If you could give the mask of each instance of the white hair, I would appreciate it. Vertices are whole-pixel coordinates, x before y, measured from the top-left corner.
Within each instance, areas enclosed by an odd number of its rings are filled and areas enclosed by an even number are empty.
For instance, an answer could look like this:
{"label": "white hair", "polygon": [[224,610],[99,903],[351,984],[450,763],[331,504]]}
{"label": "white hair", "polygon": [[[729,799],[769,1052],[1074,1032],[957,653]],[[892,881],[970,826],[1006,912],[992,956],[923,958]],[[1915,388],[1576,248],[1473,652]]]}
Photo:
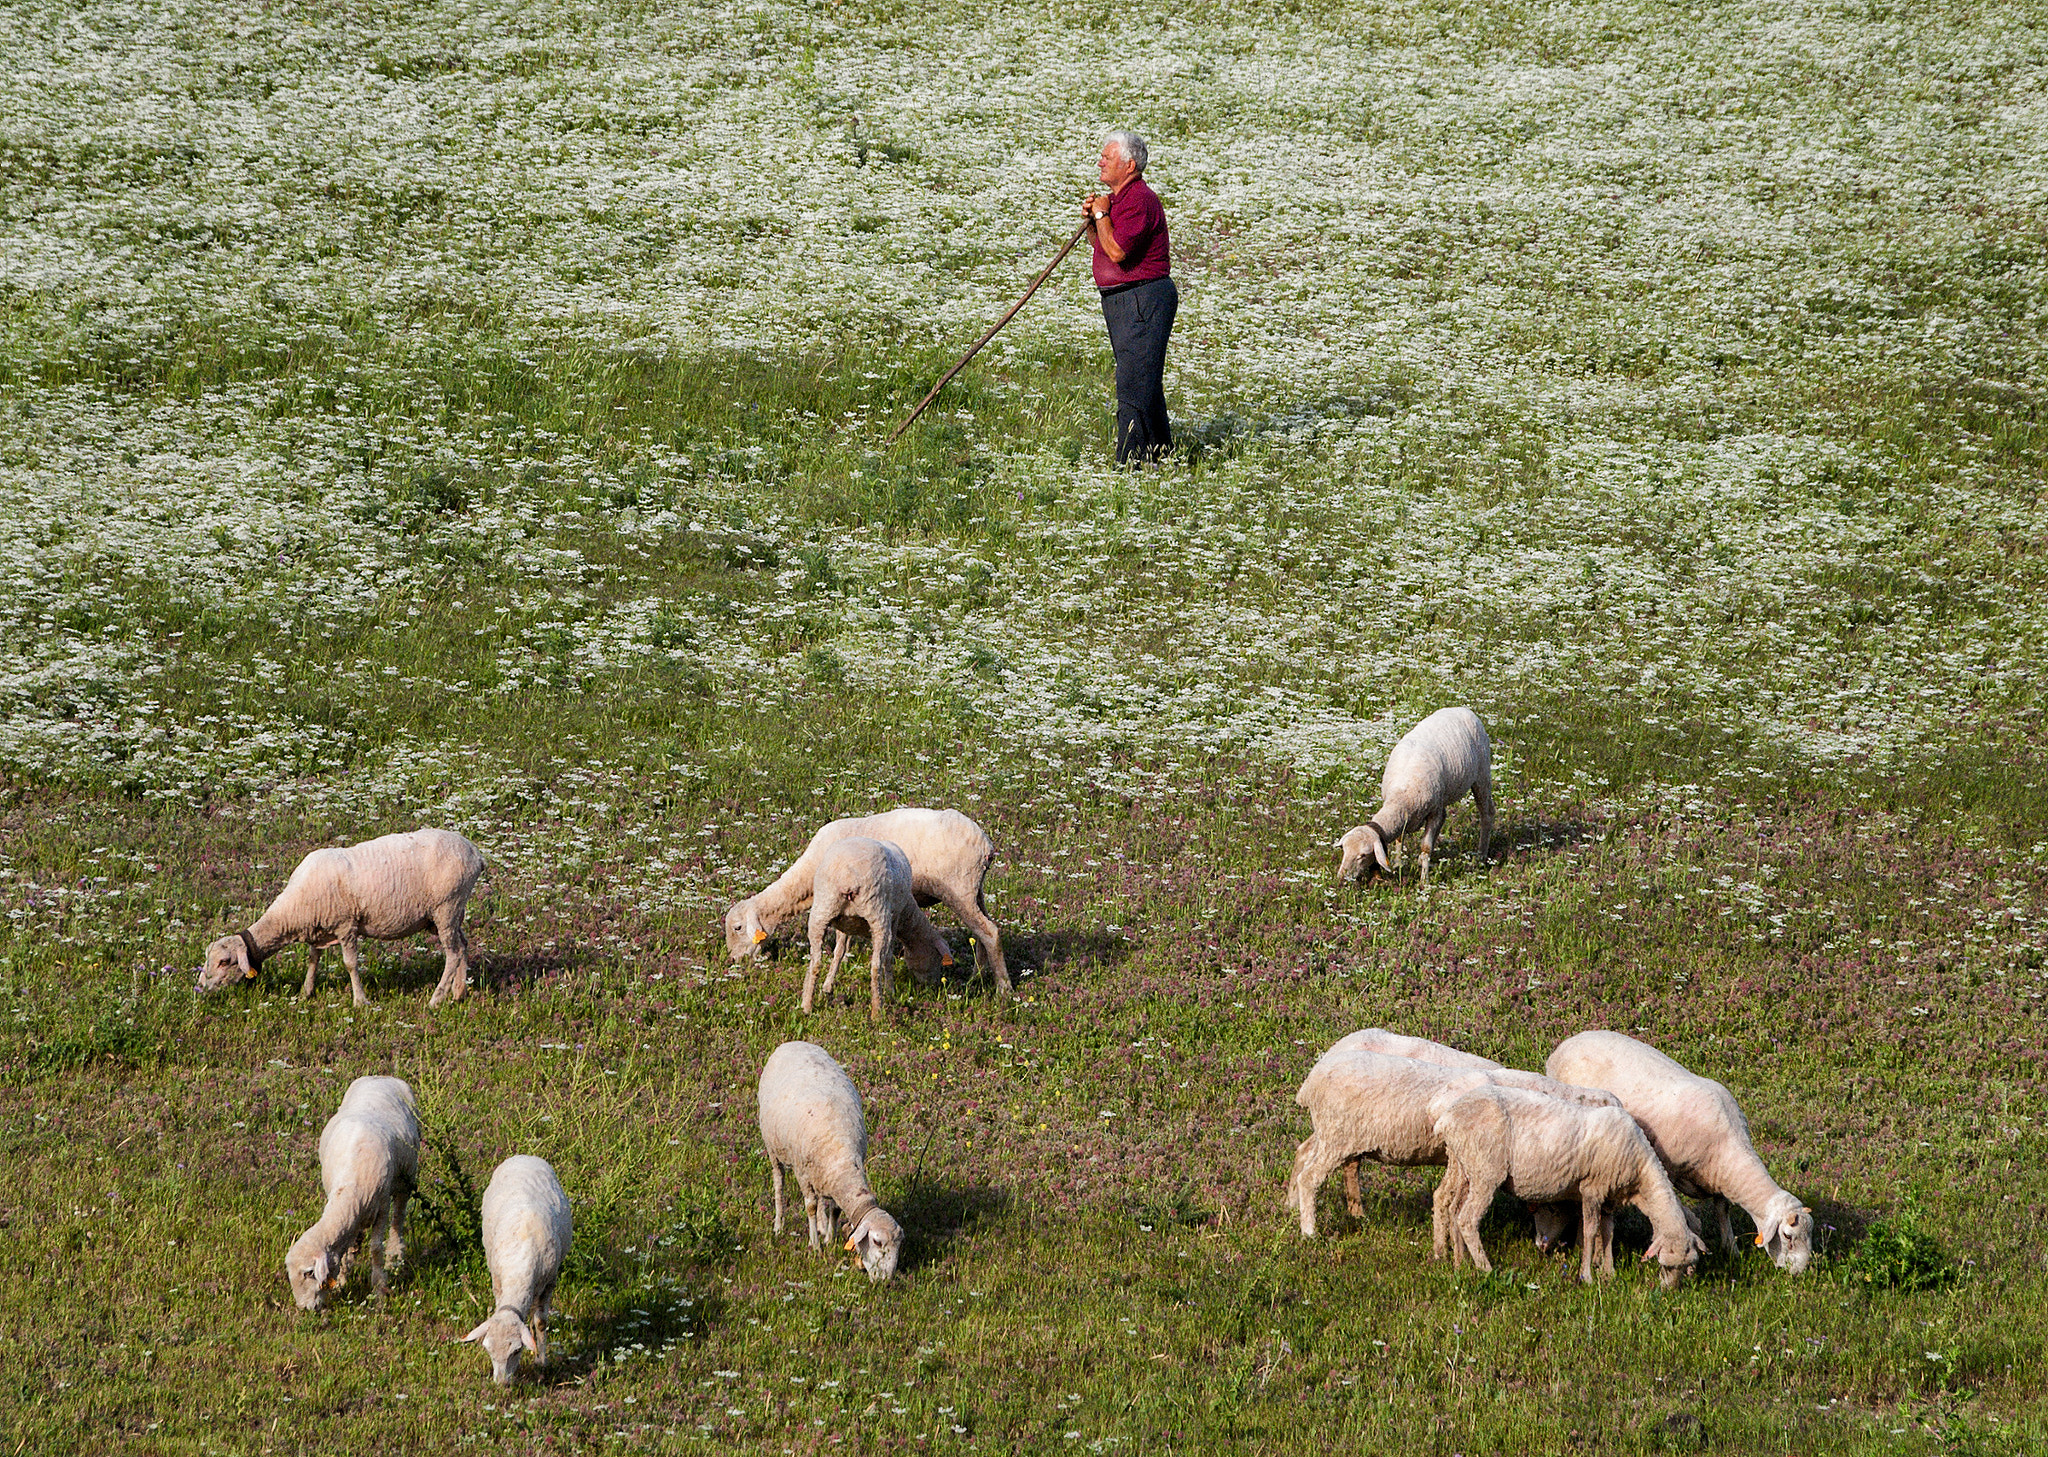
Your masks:
{"label": "white hair", "polygon": [[1134,132],[1124,128],[1109,132],[1104,139],[1104,147],[1114,147],[1140,174],[1144,172],[1148,158],[1148,149],[1144,140]]}

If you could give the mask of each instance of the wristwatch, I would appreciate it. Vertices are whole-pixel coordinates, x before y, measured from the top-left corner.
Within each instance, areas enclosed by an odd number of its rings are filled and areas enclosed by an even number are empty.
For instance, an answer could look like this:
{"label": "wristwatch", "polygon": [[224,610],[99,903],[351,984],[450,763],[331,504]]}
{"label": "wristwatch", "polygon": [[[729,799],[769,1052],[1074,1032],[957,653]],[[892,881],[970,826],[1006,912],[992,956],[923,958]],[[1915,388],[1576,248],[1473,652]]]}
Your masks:
{"label": "wristwatch", "polygon": [[1107,210],[1093,211],[1093,216],[1097,221],[1107,218],[1109,214]]}

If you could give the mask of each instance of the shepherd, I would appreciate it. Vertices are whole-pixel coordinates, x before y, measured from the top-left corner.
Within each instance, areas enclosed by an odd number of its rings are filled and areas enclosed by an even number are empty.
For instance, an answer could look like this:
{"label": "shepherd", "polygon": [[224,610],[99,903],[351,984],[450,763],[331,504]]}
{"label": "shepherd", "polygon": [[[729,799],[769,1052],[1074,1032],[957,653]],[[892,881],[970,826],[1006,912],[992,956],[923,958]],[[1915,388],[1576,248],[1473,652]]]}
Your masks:
{"label": "shepherd", "polygon": [[1093,279],[1099,290],[1114,358],[1117,401],[1116,460],[1119,466],[1144,464],[1160,460],[1172,446],[1163,382],[1165,351],[1178,306],[1178,293],[1169,271],[1168,229],[1161,201],[1142,176],[1149,158],[1146,143],[1135,132],[1119,129],[1108,134],[1101,148],[1098,175],[1107,192],[1091,194],[1084,204],[1084,220],[1093,242]]}

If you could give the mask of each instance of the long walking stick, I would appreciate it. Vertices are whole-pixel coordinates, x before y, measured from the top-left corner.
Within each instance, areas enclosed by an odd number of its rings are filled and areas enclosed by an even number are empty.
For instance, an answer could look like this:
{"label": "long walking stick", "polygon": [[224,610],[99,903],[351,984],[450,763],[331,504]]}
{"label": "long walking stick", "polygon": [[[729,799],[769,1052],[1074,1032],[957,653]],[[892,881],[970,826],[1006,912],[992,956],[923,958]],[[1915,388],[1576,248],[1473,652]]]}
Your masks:
{"label": "long walking stick", "polygon": [[923,412],[938,394],[1023,306],[1078,243],[1089,227],[1089,220],[1084,219],[1074,235],[1026,290],[1022,296],[966,353],[938,382],[910,414],[885,441],[885,447],[892,444]]}

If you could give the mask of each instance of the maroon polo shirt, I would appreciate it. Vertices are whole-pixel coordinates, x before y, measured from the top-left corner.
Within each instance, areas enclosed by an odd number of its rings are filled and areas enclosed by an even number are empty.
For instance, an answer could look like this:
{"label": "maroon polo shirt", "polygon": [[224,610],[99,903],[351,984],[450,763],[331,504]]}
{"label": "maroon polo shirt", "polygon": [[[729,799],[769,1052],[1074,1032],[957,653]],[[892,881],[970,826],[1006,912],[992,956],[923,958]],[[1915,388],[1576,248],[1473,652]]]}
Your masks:
{"label": "maroon polo shirt", "polygon": [[1166,277],[1169,273],[1169,249],[1168,230],[1163,208],[1156,193],[1138,176],[1116,194],[1110,205],[1108,221],[1117,243],[1127,254],[1122,264],[1115,263],[1104,250],[1095,229],[1091,227],[1094,282],[1099,289],[1109,289]]}

